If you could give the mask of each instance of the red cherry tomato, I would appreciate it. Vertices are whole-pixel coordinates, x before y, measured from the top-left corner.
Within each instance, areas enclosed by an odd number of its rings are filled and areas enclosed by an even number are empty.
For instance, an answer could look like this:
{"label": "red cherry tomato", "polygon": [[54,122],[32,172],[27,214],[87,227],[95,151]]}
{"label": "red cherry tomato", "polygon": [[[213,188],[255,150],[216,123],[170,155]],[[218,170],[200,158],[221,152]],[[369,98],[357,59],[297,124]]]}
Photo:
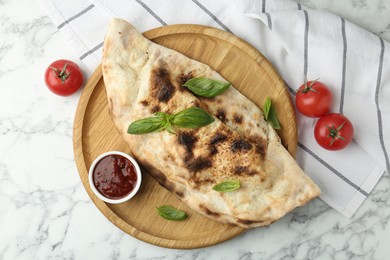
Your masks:
{"label": "red cherry tomato", "polygon": [[348,118],[341,114],[335,113],[329,113],[318,120],[315,126],[314,131],[315,138],[319,145],[324,148],[328,150],[340,150],[347,146],[351,141],[353,137],[354,133],[354,129],[352,124]]}
{"label": "red cherry tomato", "polygon": [[302,85],[300,87],[297,91],[295,100],[297,109],[303,114],[309,117],[319,117],[325,115],[329,110],[332,104],[333,100],[333,96],[329,88],[324,84],[320,82],[315,80],[316,81],[310,81],[306,82]]}
{"label": "red cherry tomato", "polygon": [[54,93],[61,96],[68,96],[72,94],[78,90],[81,86],[83,82],[83,76],[81,71],[78,65],[72,61],[66,60],[57,60],[50,64],[46,70],[44,78],[45,78],[45,82],[48,88]]}

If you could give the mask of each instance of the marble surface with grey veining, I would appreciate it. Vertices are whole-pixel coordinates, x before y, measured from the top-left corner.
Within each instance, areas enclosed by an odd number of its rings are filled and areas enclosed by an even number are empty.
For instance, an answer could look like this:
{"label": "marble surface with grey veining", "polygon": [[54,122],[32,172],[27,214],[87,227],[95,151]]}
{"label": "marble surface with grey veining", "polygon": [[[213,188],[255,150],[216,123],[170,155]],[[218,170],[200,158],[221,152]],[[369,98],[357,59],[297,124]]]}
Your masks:
{"label": "marble surface with grey veining", "polygon": [[[80,93],[67,98],[55,96],[46,89],[43,79],[43,71],[52,60],[63,58],[77,60],[77,58],[37,1],[27,0],[0,0],[0,259],[192,259],[389,259],[390,251],[390,175],[386,173],[355,215],[350,219],[344,217],[317,198],[303,208],[297,209],[269,227],[250,230],[233,239],[208,248],[189,250],[166,249],[144,243],[124,233],[105,218],[89,199],[79,178],[74,160],[72,142],[73,120]],[[314,8],[324,8],[358,24],[390,41],[390,1],[380,0],[300,0],[300,2]]]}

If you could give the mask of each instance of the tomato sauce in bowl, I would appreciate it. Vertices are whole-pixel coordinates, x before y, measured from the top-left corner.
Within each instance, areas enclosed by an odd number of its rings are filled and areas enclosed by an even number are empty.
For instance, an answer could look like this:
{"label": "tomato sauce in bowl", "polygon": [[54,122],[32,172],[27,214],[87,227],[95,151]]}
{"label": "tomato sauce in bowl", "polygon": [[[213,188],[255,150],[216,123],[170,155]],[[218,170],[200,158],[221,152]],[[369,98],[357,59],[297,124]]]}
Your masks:
{"label": "tomato sauce in bowl", "polygon": [[115,152],[110,152],[100,155],[92,164],[89,173],[89,179],[91,188],[98,197],[103,200],[110,203],[120,203],[128,200],[133,197],[140,187],[141,177],[140,169],[136,161],[128,155],[121,152],[113,151]]}

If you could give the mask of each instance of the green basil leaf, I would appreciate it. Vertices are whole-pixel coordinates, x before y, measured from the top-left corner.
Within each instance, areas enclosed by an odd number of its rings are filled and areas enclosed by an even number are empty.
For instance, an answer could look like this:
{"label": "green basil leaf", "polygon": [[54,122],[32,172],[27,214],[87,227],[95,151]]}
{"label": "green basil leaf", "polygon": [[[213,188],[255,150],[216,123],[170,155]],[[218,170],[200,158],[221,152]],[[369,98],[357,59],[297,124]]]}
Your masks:
{"label": "green basil leaf", "polygon": [[159,215],[165,219],[170,220],[180,221],[185,219],[187,218],[187,214],[183,211],[176,209],[170,206],[165,206],[165,205],[157,208],[157,211]]}
{"label": "green basil leaf", "polygon": [[173,130],[171,122],[168,121],[165,125],[164,127],[166,131],[167,130],[169,133],[174,134],[175,134],[175,131]]}
{"label": "green basil leaf", "polygon": [[263,111],[264,113],[264,117],[267,121],[268,119],[269,113],[271,106],[271,101],[270,97],[267,97],[265,102]]}
{"label": "green basil leaf", "polygon": [[173,116],[172,121],[171,120],[172,125],[177,126],[184,128],[196,128],[204,126],[214,122],[215,119],[206,112],[200,108],[198,107],[191,107],[186,109],[179,112]]}
{"label": "green basil leaf", "polygon": [[162,112],[158,112],[154,114],[156,117],[160,117],[161,118],[165,121],[167,121],[170,116],[170,114]]}
{"label": "green basil leaf", "polygon": [[280,130],[281,128],[281,126],[277,118],[276,112],[272,104],[270,97],[267,97],[264,106],[264,117],[267,122],[276,130]]}
{"label": "green basil leaf", "polygon": [[156,116],[137,120],[131,123],[128,128],[127,133],[132,134],[143,134],[155,132],[160,131],[165,128],[166,120],[166,115],[162,115],[166,113],[159,113],[161,114],[156,114]]}
{"label": "green basil leaf", "polygon": [[223,182],[216,184],[218,185],[213,186],[213,190],[220,192],[228,192],[236,190],[240,188],[240,182],[238,181],[225,181]]}
{"label": "green basil leaf", "polygon": [[207,78],[193,78],[189,80],[182,86],[188,87],[187,88],[196,95],[204,97],[214,97],[224,92],[229,88],[231,84],[228,82],[224,82],[211,79]]}

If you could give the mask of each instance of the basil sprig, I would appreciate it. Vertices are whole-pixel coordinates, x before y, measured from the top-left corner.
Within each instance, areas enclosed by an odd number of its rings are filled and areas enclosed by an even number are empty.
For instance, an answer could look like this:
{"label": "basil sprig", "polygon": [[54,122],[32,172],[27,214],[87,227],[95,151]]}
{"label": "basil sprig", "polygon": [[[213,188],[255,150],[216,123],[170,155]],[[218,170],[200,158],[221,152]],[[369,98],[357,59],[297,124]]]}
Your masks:
{"label": "basil sprig", "polygon": [[193,78],[187,81],[183,86],[187,87],[188,89],[196,95],[204,97],[214,97],[224,92],[230,87],[231,83],[219,81],[207,78],[203,78],[199,77],[200,78]]}
{"label": "basil sprig", "polygon": [[240,182],[238,181],[233,180],[231,181],[226,181],[219,183],[211,188],[214,190],[220,192],[230,192],[236,190],[240,188]]}
{"label": "basil sprig", "polygon": [[281,126],[277,118],[275,109],[274,108],[272,105],[270,97],[267,97],[265,102],[263,111],[264,113],[264,117],[265,119],[274,129],[279,130],[281,129]]}
{"label": "basil sprig", "polygon": [[157,211],[159,215],[165,219],[170,220],[179,221],[183,220],[187,218],[187,214],[183,211],[173,208],[174,207],[164,205],[157,208]]}
{"label": "basil sprig", "polygon": [[164,129],[171,133],[174,133],[173,126],[184,128],[198,128],[209,124],[214,122],[214,118],[202,109],[198,107],[190,107],[179,112],[175,114],[170,114],[162,112],[159,112],[154,115],[154,117],[150,117],[134,121],[129,126],[127,132],[130,134],[143,134],[155,132],[160,131]]}

